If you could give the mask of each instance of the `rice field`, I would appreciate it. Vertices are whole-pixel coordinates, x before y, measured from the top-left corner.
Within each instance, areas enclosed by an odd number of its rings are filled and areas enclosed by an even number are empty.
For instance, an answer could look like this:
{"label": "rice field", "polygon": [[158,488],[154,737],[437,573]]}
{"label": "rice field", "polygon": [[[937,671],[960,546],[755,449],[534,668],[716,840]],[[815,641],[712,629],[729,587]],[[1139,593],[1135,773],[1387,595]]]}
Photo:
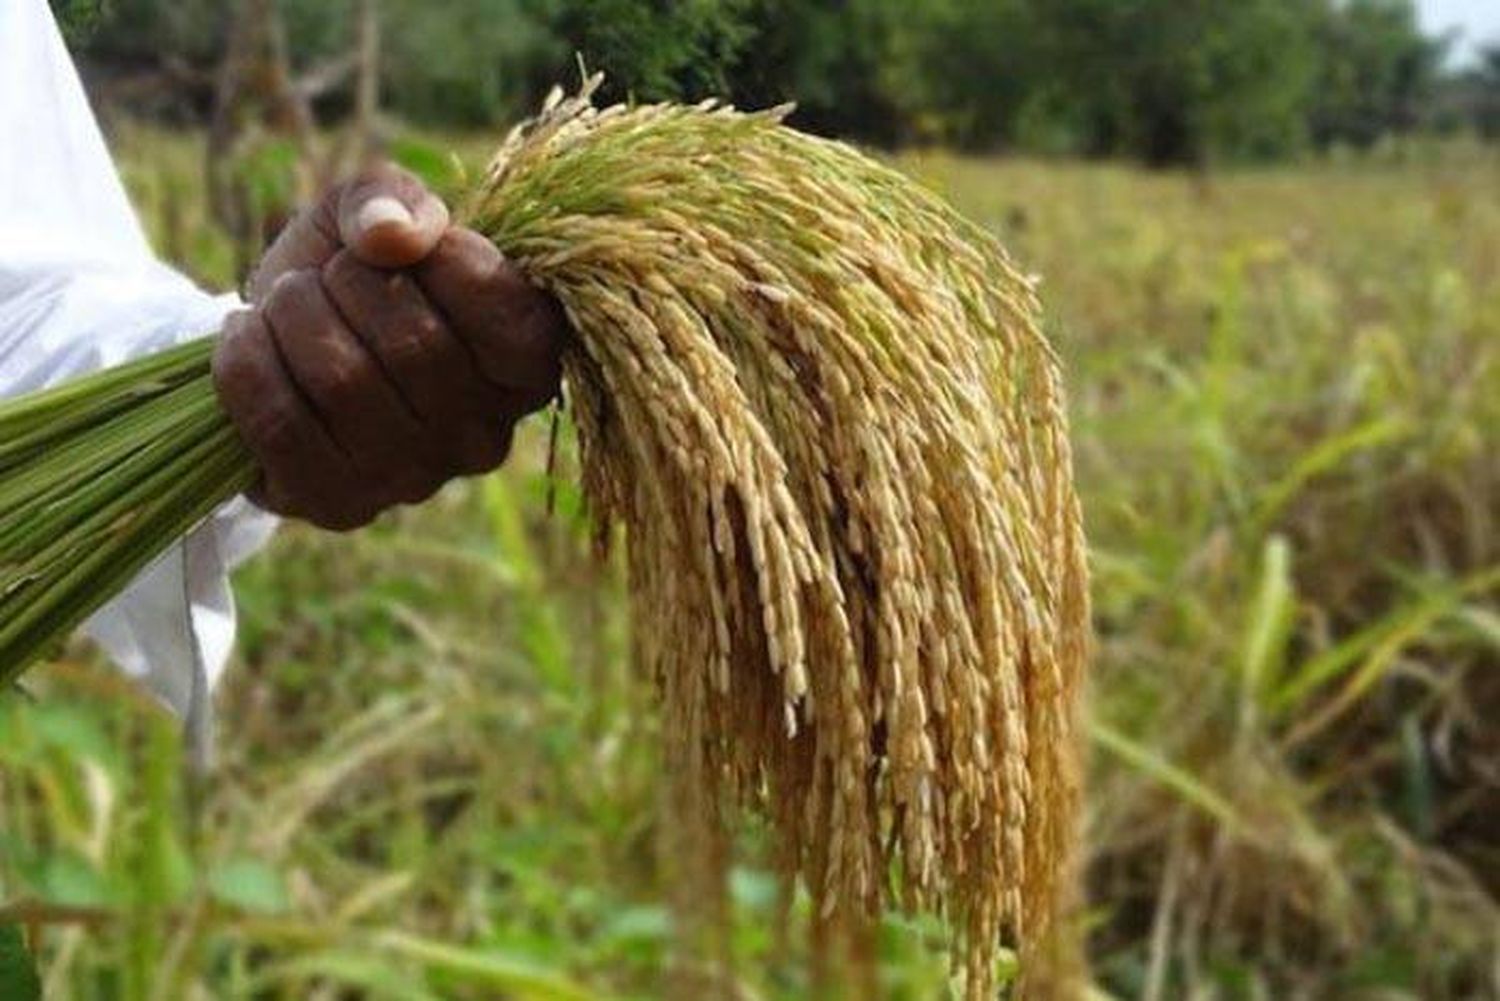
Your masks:
{"label": "rice field", "polygon": [[[1500,449],[1500,160],[1493,151],[1448,145],[1390,150],[1375,158],[1214,175],[1150,174],[1123,167],[909,155],[898,162],[999,236],[1042,282],[1048,332],[1067,364],[1078,478],[1092,550],[1098,651],[1090,691],[1088,820],[1089,952],[1101,997],[1492,999],[1500,990]],[[173,725],[81,648],[29,677],[30,695],[0,700],[0,901],[38,948],[48,998],[654,998],[687,975],[699,996],[810,999],[820,956],[806,945],[809,901],[779,886],[767,832],[748,819],[736,825],[728,970],[676,947],[667,900],[659,728],[649,693],[627,670],[630,639],[620,560],[597,562],[575,485],[576,447],[564,434],[556,479],[546,475],[547,427],[537,420],[503,474],[464,484],[347,539],[290,528],[237,581],[244,621],[239,662],[220,698],[219,757],[206,778],[189,772]],[[129,184],[161,248],[210,284],[230,281],[233,252],[204,218],[194,141],[128,127],[117,134]],[[948,970],[941,924],[888,917],[871,943],[886,998],[943,998]]]}

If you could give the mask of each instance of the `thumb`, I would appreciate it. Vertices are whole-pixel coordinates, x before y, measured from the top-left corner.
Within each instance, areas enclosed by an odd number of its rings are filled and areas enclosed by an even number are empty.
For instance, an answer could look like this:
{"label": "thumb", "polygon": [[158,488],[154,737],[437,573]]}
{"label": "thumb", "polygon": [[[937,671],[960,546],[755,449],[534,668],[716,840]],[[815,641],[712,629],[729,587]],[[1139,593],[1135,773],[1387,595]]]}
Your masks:
{"label": "thumb", "polygon": [[398,268],[412,265],[426,257],[448,227],[449,213],[443,202],[410,173],[386,164],[366,172],[344,186],[338,198],[337,215],[340,241],[366,264],[383,268]]}

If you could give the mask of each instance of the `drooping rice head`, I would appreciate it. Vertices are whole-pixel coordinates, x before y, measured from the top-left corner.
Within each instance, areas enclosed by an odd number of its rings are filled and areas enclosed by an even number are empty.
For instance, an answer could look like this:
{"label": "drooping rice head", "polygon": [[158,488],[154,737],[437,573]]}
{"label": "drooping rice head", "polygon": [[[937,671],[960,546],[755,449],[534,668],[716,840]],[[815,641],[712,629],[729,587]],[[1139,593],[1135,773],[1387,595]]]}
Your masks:
{"label": "drooping rice head", "polygon": [[698,852],[718,858],[717,803],[735,797],[771,817],[789,868],[805,877],[825,921],[855,923],[891,905],[946,911],[957,923],[969,997],[992,997],[994,961],[1002,938],[1020,945],[1032,995],[1065,993],[1070,949],[1056,929],[1068,896],[1078,785],[1076,710],[1089,634],[1085,560],[1057,360],[1039,332],[1035,289],[991,239],[908,179],[847,147],[786,129],[779,110],[751,115],[712,105],[593,109],[587,93],[552,99],[541,117],[510,136],[467,212],[473,224],[563,302],[579,337],[564,363],[582,446],[585,493],[600,521],[625,526],[637,659],[663,694],[670,774],[699,829]]}

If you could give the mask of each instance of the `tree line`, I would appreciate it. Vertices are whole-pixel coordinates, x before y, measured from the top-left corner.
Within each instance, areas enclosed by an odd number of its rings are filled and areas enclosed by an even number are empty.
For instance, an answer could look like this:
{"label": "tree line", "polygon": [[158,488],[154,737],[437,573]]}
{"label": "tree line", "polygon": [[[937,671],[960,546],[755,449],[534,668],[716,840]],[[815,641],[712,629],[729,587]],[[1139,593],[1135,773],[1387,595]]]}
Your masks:
{"label": "tree line", "polygon": [[[378,0],[381,31],[380,77],[385,106],[403,118],[438,126],[494,125],[523,115],[555,82],[577,79],[577,59],[607,74],[610,96],[652,100],[726,96],[745,107],[796,101],[801,126],[881,145],[940,143],[967,149],[1126,157],[1160,165],[1270,160],[1337,145],[1365,146],[1414,129],[1467,129],[1500,136],[1500,46],[1464,74],[1445,71],[1448,40],[1424,36],[1410,0],[833,0]],[[220,0],[53,0],[85,67],[107,93],[145,113],[180,119],[202,118],[212,101],[213,70],[224,49],[233,6]],[[294,60],[313,77],[348,51],[355,0],[280,0],[278,10]],[[354,101],[347,88],[331,87],[314,95],[324,111],[337,115]]]}

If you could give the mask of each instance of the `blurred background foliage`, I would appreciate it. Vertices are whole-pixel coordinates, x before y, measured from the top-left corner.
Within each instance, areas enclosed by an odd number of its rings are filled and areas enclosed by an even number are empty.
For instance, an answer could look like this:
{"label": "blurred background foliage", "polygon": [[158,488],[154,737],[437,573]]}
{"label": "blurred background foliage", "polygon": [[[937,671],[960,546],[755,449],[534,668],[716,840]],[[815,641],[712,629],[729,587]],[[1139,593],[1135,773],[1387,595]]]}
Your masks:
{"label": "blurred background foliage", "polygon": [[[1500,997],[1500,168],[1500,52],[1454,68],[1405,4],[1383,0],[1054,0],[636,2],[632,0],[381,0],[382,148],[450,194],[481,166],[499,131],[584,60],[611,73],[616,96],[689,97],[725,92],[752,106],[796,97],[804,126],[890,147],[884,154],[991,230],[1043,281],[1050,334],[1065,360],[1094,570],[1098,650],[1090,699],[1089,949],[1100,996],[1141,999],[1482,1001]],[[735,826],[733,966],[723,971],[676,950],[667,909],[650,692],[628,672],[622,566],[593,556],[569,435],[549,477],[546,420],[532,421],[507,469],[345,538],[290,527],[237,578],[243,638],[220,700],[219,758],[208,777],[192,776],[174,723],[81,648],[30,676],[31,695],[0,699],[0,918],[0,974],[13,967],[22,930],[50,999],[660,998],[673,975],[695,978],[696,996],[808,999],[820,957],[805,945],[806,899],[779,886],[755,825]],[[203,171],[231,10],[201,0],[61,0],[131,193],[161,253],[212,287],[232,286],[244,255],[211,206]],[[283,0],[280,7],[298,80],[338,79],[361,4]],[[893,1000],[945,997],[941,928],[892,918],[879,931],[880,988]],[[233,168],[257,214],[296,200],[299,141],[275,136],[238,151]],[[358,103],[349,81],[315,90],[320,142],[334,142]]]}
{"label": "blurred background foliage", "polygon": [[[882,144],[939,143],[970,149],[1127,156],[1158,164],[1272,159],[1337,144],[1366,146],[1392,133],[1417,129],[1500,131],[1500,52],[1462,71],[1445,68],[1448,40],[1425,37],[1409,0],[896,0],[448,0],[439,9],[420,0],[388,0],[383,5],[386,51],[381,74],[389,109],[410,120],[463,128],[514,120],[558,80],[573,77],[575,56],[608,74],[613,96],[653,100],[726,96],[750,106],[796,100],[804,127]],[[55,0],[99,89],[128,107],[187,120],[204,115],[233,6],[220,0]],[[306,67],[334,58],[346,45],[354,0],[282,0],[292,50]]]}

